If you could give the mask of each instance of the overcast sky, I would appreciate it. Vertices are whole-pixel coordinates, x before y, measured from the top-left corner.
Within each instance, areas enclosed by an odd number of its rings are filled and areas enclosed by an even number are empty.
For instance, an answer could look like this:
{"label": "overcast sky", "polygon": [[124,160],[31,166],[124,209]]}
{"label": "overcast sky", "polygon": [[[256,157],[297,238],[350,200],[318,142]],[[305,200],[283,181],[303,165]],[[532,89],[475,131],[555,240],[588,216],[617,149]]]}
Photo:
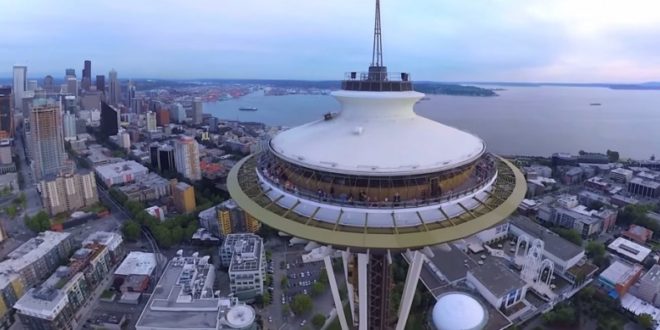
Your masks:
{"label": "overcast sky", "polygon": [[[374,0],[165,0],[0,0],[0,77],[10,77],[13,64],[27,64],[29,77],[41,78],[47,73],[61,79],[67,67],[73,67],[80,78],[84,59],[92,59],[92,75],[105,74],[114,67],[122,78],[212,78],[341,79],[345,71],[365,71],[371,59]],[[660,81],[660,0],[382,0],[384,60],[390,71],[409,71],[415,80],[457,81],[586,82],[631,82]]]}

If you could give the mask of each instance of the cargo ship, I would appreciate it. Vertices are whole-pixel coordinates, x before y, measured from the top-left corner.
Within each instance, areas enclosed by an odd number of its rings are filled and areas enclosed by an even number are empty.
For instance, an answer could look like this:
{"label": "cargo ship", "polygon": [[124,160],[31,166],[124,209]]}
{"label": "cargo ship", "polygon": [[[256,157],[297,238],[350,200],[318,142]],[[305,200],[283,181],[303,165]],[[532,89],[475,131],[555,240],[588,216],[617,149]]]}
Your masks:
{"label": "cargo ship", "polygon": [[239,110],[242,111],[256,111],[259,109],[255,107],[240,107]]}

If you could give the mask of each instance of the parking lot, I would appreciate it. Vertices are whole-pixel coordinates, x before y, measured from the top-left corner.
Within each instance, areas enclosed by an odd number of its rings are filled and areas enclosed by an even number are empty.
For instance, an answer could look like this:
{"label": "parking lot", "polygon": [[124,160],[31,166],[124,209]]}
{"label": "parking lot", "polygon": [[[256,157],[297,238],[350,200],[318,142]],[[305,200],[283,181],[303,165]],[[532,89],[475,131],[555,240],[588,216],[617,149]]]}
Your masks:
{"label": "parking lot", "polygon": [[302,258],[299,256],[286,264],[288,283],[288,287],[284,292],[282,299],[286,299],[288,304],[296,294],[303,294],[307,295],[311,293],[311,286],[318,281],[322,271],[325,272],[325,268],[322,261],[307,263],[302,263]]}

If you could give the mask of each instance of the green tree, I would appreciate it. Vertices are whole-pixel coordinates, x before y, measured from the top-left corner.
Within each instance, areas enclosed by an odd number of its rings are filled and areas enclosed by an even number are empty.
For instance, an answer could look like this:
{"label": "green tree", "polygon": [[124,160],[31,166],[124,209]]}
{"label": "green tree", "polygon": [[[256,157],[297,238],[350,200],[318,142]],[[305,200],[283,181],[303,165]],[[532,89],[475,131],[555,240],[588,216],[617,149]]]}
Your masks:
{"label": "green tree", "polygon": [[254,298],[254,303],[258,306],[259,306],[263,307],[264,303],[264,296],[262,295],[256,295]]}
{"label": "green tree", "polygon": [[319,281],[313,284],[311,290],[311,295],[313,296],[317,296],[323,293],[326,289],[326,285]]}
{"label": "green tree", "polygon": [[284,316],[288,316],[289,312],[290,314],[291,309],[289,304],[283,304],[282,307],[282,313]]}
{"label": "green tree", "polygon": [[328,284],[328,280],[327,273],[328,272],[322,271],[319,276],[319,281],[324,284]]}
{"label": "green tree", "polygon": [[182,242],[184,237],[185,232],[183,228],[179,226],[175,226],[177,227],[171,228],[171,235],[173,244],[178,244]]}
{"label": "green tree", "polygon": [[325,324],[326,318],[323,314],[315,314],[312,319],[311,321],[313,326],[317,329],[321,329],[324,324]]}
{"label": "green tree", "polygon": [[580,233],[573,229],[568,229],[556,227],[552,228],[552,230],[558,234],[558,235],[567,240],[579,246],[583,245],[582,244],[582,239]]}
{"label": "green tree", "polygon": [[280,285],[282,289],[286,289],[288,286],[288,278],[286,276],[282,276],[280,281]]}
{"label": "green tree", "polygon": [[646,329],[652,329],[654,325],[654,321],[653,317],[650,314],[644,313],[637,315],[637,323],[642,327]]}
{"label": "green tree", "polygon": [[154,237],[159,245],[163,247],[168,248],[173,245],[171,232],[167,227],[160,225],[156,225],[152,230]]}
{"label": "green tree", "polygon": [[312,309],[312,300],[310,296],[301,294],[299,294],[295,296],[294,297],[291,304],[291,309],[296,315],[300,315],[304,314],[308,312]]}
{"label": "green tree", "polygon": [[51,224],[49,215],[45,211],[41,211],[32,217],[26,215],[24,218],[25,223],[28,228],[35,232],[41,232],[50,229]]}
{"label": "green tree", "polygon": [[132,241],[136,241],[139,239],[140,235],[140,225],[136,222],[132,220],[128,220],[130,221],[125,222],[122,228],[122,232],[126,238],[128,240]]}
{"label": "green tree", "polygon": [[606,251],[604,244],[601,243],[596,241],[589,241],[587,244],[586,249],[585,249],[588,256],[592,258],[601,257],[605,255]]}
{"label": "green tree", "polygon": [[5,208],[5,212],[10,219],[14,219],[14,218],[17,214],[17,209],[15,205],[10,205],[6,207]]}
{"label": "green tree", "polygon": [[269,292],[267,291],[265,291],[263,295],[262,302],[264,306],[270,305],[272,300],[272,298]]}

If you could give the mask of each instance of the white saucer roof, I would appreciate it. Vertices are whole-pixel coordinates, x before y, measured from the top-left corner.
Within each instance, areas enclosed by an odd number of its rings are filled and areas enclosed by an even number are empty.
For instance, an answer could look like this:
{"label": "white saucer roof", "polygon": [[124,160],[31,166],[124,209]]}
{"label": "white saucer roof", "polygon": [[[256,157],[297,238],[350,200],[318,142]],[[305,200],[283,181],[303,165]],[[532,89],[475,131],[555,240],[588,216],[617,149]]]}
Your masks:
{"label": "white saucer roof", "polygon": [[413,105],[425,95],[417,92],[370,92],[341,90],[331,93],[341,104],[341,111],[328,120],[321,119],[280,133],[271,140],[271,149],[280,157],[288,161],[308,168],[337,173],[377,176],[422,174],[450,169],[474,161],[485,152],[485,143],[476,136],[414,114]]}

